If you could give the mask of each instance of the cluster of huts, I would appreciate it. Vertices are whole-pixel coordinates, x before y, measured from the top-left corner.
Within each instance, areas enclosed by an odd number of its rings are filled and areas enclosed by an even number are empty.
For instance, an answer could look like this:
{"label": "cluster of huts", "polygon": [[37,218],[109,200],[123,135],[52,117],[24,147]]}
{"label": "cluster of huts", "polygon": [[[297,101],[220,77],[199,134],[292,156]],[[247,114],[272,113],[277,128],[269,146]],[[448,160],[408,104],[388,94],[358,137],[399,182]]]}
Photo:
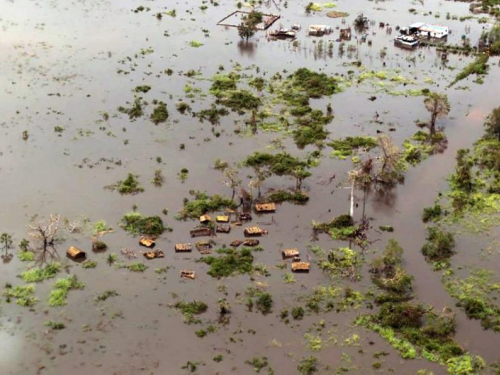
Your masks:
{"label": "cluster of huts", "polygon": [[[244,222],[248,222],[252,221],[252,215],[248,212],[239,212],[231,210],[227,210],[224,214],[215,216],[215,221],[210,215],[206,214],[202,215],[199,219],[199,225],[190,231],[191,238],[204,237],[211,237],[218,233],[223,234],[230,234],[232,227],[242,226]],[[248,225],[244,228],[243,233],[245,239],[236,239],[230,242],[230,246],[235,248],[241,245],[248,247],[253,247],[258,246],[261,242],[255,238],[269,234],[268,230],[255,226]],[[291,270],[294,272],[309,272],[310,267],[310,263],[301,261],[300,254],[298,249],[284,249],[280,252],[284,260],[292,259]],[[154,250],[155,244],[155,238],[142,235],[139,239],[139,244],[150,249],[142,254],[148,259],[164,258],[164,252],[160,250]],[[205,255],[210,254],[215,243],[212,239],[196,241],[194,246],[200,254]],[[254,204],[254,209],[257,214],[273,213],[276,211],[276,203]],[[68,257],[75,260],[84,260],[87,253],[73,246],[68,249],[67,254]],[[189,242],[187,243],[177,243],[174,248],[176,253],[187,253],[193,251],[193,244]],[[182,269],[180,273],[183,278],[195,279],[195,271]]]}

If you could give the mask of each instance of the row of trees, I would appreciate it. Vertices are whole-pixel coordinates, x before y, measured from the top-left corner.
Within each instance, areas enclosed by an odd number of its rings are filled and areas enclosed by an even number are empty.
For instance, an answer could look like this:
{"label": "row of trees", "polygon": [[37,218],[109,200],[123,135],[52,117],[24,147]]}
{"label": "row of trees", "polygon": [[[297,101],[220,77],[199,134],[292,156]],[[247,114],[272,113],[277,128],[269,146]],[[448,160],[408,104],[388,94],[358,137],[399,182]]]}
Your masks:
{"label": "row of trees", "polygon": [[[310,168],[313,163],[309,160],[303,160],[293,156],[285,152],[275,154],[257,152],[247,157],[242,163],[243,166],[253,169],[254,174],[249,184],[249,188],[257,188],[259,198],[261,195],[261,188],[265,180],[272,176],[287,176],[295,179],[295,190],[301,191],[304,180],[311,176]],[[242,180],[239,178],[238,169],[220,160],[216,162],[215,168],[223,173],[223,185],[232,189],[232,199],[234,199],[237,189],[241,186]]]}

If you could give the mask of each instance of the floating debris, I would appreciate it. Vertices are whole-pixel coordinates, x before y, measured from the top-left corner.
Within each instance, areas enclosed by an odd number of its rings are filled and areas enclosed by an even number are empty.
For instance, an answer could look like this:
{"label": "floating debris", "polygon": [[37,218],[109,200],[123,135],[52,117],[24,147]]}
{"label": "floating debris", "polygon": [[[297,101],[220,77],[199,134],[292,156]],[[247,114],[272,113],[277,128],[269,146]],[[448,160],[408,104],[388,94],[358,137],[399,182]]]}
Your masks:
{"label": "floating debris", "polygon": [[211,241],[200,241],[196,243],[196,247],[199,252],[204,255],[206,255],[211,254],[211,250],[213,246]]}
{"label": "floating debris", "polygon": [[232,242],[231,240],[230,246],[235,247],[237,247],[244,243],[246,241],[237,240],[233,240]]}
{"label": "floating debris", "polygon": [[252,217],[250,213],[240,213],[239,216],[239,220],[244,221],[251,221],[252,219]]}
{"label": "floating debris", "polygon": [[151,248],[155,246],[155,241],[151,238],[143,236],[141,236],[139,242],[139,244],[146,247]]}
{"label": "floating debris", "polygon": [[164,258],[164,252],[160,250],[153,250],[155,251],[150,251],[146,252],[143,254],[147,259]]}
{"label": "floating debris", "polygon": [[195,278],[195,272],[191,270],[181,270],[180,273],[181,278],[186,278],[194,280]]}
{"label": "floating debris", "polygon": [[137,258],[137,257],[134,251],[126,248],[125,249],[121,249],[121,254],[125,256],[126,258],[130,260],[130,259]]}
{"label": "floating debris", "polygon": [[260,243],[260,241],[255,239],[251,239],[243,242],[243,246],[250,247],[254,247],[259,245]]}

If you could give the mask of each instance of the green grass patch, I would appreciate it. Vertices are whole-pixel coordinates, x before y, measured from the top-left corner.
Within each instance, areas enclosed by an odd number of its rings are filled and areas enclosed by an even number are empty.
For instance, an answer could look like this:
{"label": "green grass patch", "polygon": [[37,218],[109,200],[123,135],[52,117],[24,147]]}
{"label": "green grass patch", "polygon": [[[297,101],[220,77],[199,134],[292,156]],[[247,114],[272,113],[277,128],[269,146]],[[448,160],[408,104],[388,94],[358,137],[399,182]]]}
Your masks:
{"label": "green grass patch", "polygon": [[41,268],[34,268],[29,270],[22,273],[21,274],[22,279],[28,283],[45,281],[43,280],[48,279],[55,277],[57,273],[61,272],[62,266],[60,263],[55,262],[53,263],[48,263],[45,267]]}
{"label": "green grass patch", "polygon": [[236,208],[236,204],[230,199],[225,198],[219,195],[210,196],[204,192],[198,191],[190,191],[191,196],[193,196],[193,200],[185,199],[183,208],[177,214],[176,218],[181,220],[192,219],[197,219],[201,216],[207,213],[221,210],[225,208],[229,208],[233,209]]}
{"label": "green grass patch", "polygon": [[6,301],[9,302],[13,299],[15,299],[17,304],[21,306],[28,307],[32,307],[39,301],[34,295],[35,291],[35,287],[32,283],[28,285],[11,287],[9,286],[5,288],[4,295],[6,297]]}
{"label": "green grass patch", "polygon": [[244,248],[239,251],[235,249],[220,249],[216,252],[221,255],[217,257],[212,256],[208,256],[201,259],[205,264],[211,265],[207,273],[211,276],[217,278],[228,277],[234,274],[244,274],[251,273],[254,269],[253,264],[254,258],[252,254],[252,250],[248,248]]}
{"label": "green grass patch", "polygon": [[138,212],[134,211],[128,213],[124,215],[119,225],[125,230],[130,233],[134,235],[138,235],[140,234],[145,235],[158,236],[162,234],[165,230],[165,228],[162,219],[158,216],[145,217]]}
{"label": "green grass patch", "polygon": [[70,290],[84,289],[85,284],[79,281],[76,275],[71,275],[66,278],[62,278],[57,280],[50,294],[48,302],[50,306],[55,307],[63,306],[67,304],[66,298]]}

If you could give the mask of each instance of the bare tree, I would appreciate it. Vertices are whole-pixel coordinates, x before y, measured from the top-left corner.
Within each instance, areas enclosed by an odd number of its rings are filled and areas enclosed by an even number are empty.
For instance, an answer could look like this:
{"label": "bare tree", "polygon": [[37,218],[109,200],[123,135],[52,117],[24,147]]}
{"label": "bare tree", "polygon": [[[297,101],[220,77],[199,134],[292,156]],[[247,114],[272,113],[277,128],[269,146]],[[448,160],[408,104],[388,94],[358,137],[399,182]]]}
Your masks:
{"label": "bare tree", "polygon": [[396,180],[400,181],[402,177],[401,152],[397,146],[395,146],[391,138],[385,134],[377,139],[381,152],[379,159],[379,162],[381,166],[376,175],[375,182],[380,182],[390,184]]}
{"label": "bare tree", "polygon": [[222,181],[223,185],[227,187],[232,189],[232,195],[231,199],[234,200],[236,190],[240,185],[242,181],[242,180],[238,178],[238,170],[235,168],[227,166],[223,171],[223,174],[224,178]]}
{"label": "bare tree", "polygon": [[59,228],[60,220],[60,215],[50,215],[47,220],[41,220],[33,225],[29,225],[29,235],[40,244],[35,248],[35,252],[38,253],[38,262],[43,265],[47,260],[47,256],[53,258],[58,256],[57,252],[54,246],[54,240]]}
{"label": "bare tree", "polygon": [[425,107],[431,114],[431,119],[429,125],[431,140],[435,133],[435,127],[437,119],[444,118],[449,114],[450,110],[450,105],[446,94],[430,93],[424,100]]}

